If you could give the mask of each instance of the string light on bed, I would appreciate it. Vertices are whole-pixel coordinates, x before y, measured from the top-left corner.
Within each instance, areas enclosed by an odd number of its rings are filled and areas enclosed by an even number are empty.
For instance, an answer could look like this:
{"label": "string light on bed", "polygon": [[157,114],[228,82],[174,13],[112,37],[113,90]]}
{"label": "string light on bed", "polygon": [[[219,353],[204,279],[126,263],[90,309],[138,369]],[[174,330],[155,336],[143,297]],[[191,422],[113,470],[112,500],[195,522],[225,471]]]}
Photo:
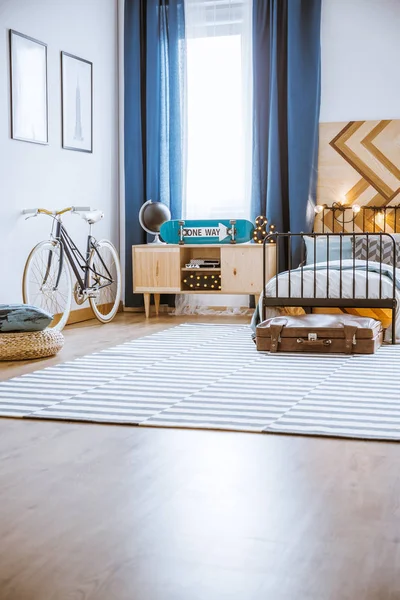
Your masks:
{"label": "string light on bed", "polygon": [[[368,205],[360,206],[356,204],[351,205],[340,202],[335,202],[331,205],[323,204],[319,204],[314,207],[314,211],[316,216],[314,227],[316,233],[318,227],[323,234],[326,231],[337,232],[347,230],[348,233],[359,231],[374,233],[380,230],[389,233],[400,233],[400,204],[374,205]],[[349,223],[352,225],[346,227]]]}
{"label": "string light on bed", "polygon": [[375,225],[381,228],[384,227],[384,223],[385,219],[384,212],[383,210],[379,210],[375,211],[375,218],[374,216],[375,221]]}
{"label": "string light on bed", "polygon": [[[320,204],[315,206],[314,211],[317,214],[321,214],[326,209],[331,210],[336,221],[341,224],[345,224],[353,222],[360,211],[361,207],[357,204],[347,205],[340,201],[336,202],[333,202],[331,206],[327,206],[326,204]],[[351,212],[352,214],[350,218],[346,220],[344,216],[345,211]],[[338,210],[340,214],[340,217],[336,214]]]}
{"label": "string light on bed", "polygon": [[[275,233],[275,225],[269,225],[269,231],[267,232],[268,219],[265,216],[261,215],[255,219],[255,227],[253,233],[253,240],[255,243],[262,244],[264,240],[267,235]],[[270,239],[268,243],[274,243],[274,239]]]}

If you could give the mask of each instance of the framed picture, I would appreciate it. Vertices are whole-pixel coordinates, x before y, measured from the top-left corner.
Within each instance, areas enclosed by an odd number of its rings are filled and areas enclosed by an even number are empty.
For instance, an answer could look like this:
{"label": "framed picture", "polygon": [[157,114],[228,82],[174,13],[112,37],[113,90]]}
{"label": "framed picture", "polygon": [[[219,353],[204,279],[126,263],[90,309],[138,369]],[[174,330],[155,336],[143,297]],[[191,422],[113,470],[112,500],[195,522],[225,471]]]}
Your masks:
{"label": "framed picture", "polygon": [[93,148],[93,63],[65,52],[61,52],[62,110],[62,146],[66,149],[91,153]]}
{"label": "framed picture", "polygon": [[10,47],[11,107],[11,135],[13,139],[41,144],[48,144],[48,100],[47,77],[47,45],[39,41],[10,29],[9,36]]}

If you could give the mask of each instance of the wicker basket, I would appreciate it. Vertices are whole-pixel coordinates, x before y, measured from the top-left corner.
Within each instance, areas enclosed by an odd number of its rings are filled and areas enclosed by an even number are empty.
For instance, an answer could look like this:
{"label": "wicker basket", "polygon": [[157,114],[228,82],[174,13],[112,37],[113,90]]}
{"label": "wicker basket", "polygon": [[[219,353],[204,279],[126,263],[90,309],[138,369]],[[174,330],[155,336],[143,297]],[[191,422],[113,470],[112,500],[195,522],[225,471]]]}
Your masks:
{"label": "wicker basket", "polygon": [[47,329],[37,332],[0,333],[0,361],[27,360],[41,358],[54,355],[64,346],[64,336],[58,331],[54,331],[51,329]]}

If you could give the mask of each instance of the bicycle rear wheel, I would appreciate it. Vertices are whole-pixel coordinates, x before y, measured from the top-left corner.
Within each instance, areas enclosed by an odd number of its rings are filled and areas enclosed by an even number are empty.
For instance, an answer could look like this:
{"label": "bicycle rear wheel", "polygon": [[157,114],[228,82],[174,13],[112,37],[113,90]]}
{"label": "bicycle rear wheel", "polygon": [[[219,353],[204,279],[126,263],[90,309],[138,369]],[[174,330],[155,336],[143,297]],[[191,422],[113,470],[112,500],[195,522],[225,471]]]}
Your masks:
{"label": "bicycle rear wheel", "polygon": [[121,296],[121,272],[118,254],[114,246],[107,240],[100,240],[96,245],[96,249],[92,250],[89,260],[89,287],[95,291],[95,296],[89,298],[90,305],[96,318],[103,323],[108,323],[114,318],[119,308]]}
{"label": "bicycle rear wheel", "polygon": [[60,247],[50,241],[43,241],[33,248],[26,262],[23,277],[23,299],[24,303],[35,305],[55,316],[49,327],[56,330],[61,331],[66,324],[71,310],[72,294],[72,284],[70,271],[65,259],[60,264]]}

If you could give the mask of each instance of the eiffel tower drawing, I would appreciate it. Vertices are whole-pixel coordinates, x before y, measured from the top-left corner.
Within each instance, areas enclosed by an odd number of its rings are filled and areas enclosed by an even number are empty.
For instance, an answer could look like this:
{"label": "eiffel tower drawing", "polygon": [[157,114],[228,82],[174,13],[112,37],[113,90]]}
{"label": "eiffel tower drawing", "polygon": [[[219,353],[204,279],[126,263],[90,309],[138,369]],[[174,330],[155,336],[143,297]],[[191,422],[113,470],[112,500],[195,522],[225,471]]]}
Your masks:
{"label": "eiffel tower drawing", "polygon": [[81,96],[80,92],[79,75],[77,79],[75,103],[76,107],[76,114],[74,134],[74,139],[80,141],[84,141],[82,124],[81,101]]}

